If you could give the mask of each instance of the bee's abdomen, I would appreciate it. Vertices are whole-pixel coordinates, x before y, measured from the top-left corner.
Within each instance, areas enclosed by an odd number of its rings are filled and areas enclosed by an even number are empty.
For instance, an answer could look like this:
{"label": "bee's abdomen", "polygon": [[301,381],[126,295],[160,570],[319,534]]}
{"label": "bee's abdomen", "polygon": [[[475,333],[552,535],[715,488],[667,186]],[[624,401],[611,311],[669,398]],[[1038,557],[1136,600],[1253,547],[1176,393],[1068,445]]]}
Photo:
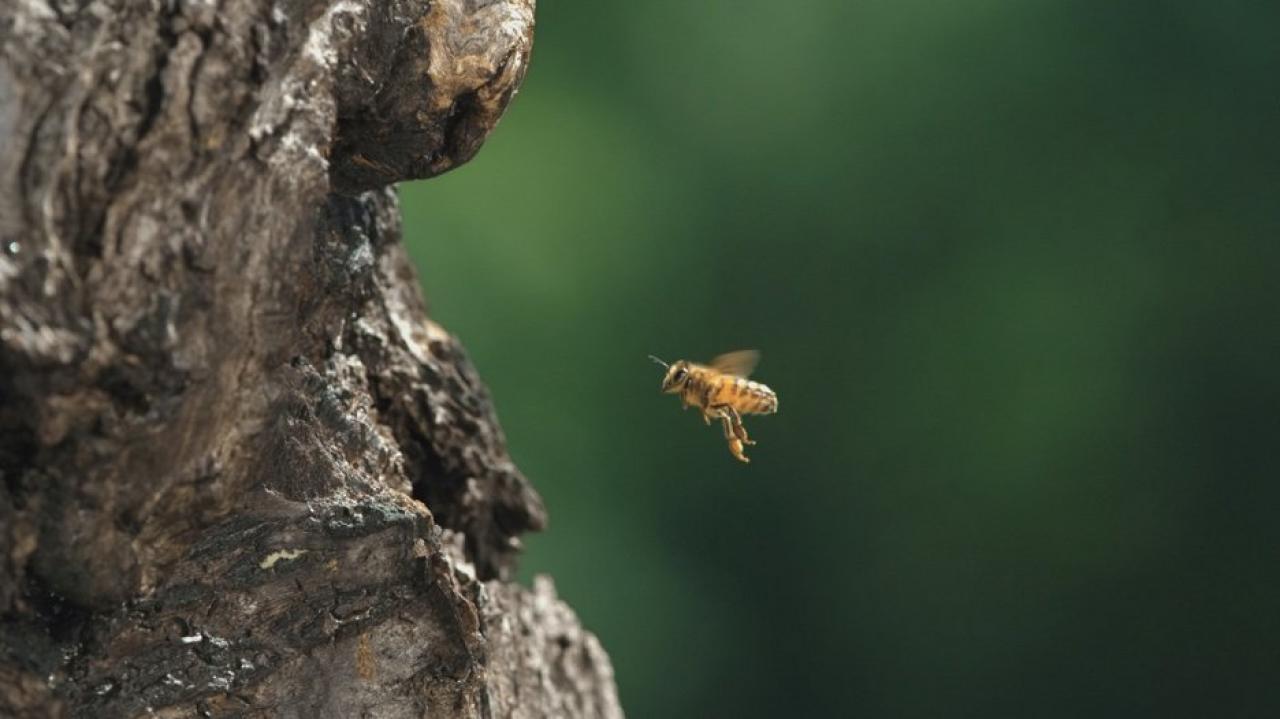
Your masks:
{"label": "bee's abdomen", "polygon": [[742,414],[766,414],[776,412],[778,404],[777,396],[770,388],[760,383],[738,377],[726,378],[719,389],[719,403],[729,404]]}

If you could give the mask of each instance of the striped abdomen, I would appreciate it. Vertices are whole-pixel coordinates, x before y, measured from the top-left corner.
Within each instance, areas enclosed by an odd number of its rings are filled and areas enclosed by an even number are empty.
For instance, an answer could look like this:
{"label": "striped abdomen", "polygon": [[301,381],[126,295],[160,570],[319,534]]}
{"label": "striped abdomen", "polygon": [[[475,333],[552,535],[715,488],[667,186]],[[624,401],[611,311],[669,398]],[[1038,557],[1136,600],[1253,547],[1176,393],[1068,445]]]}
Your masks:
{"label": "striped abdomen", "polygon": [[715,387],[712,393],[712,405],[728,404],[741,414],[769,414],[777,411],[778,403],[776,394],[767,386],[744,378],[727,375],[722,375],[715,378]]}

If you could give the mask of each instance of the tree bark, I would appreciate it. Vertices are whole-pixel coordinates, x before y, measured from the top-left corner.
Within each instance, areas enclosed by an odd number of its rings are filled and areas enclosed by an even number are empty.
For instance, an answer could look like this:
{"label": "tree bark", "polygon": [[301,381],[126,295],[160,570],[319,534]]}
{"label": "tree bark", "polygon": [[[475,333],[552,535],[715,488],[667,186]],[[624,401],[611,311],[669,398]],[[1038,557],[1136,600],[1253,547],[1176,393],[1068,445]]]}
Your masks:
{"label": "tree bark", "polygon": [[351,717],[621,716],[608,657],[542,577],[528,590],[509,581],[521,534],[546,523],[541,500],[510,459],[487,393],[455,338],[429,319],[401,241],[394,181],[436,175],[472,157],[523,79],[532,40],[533,0],[15,0],[0,9],[0,599],[0,716]]}

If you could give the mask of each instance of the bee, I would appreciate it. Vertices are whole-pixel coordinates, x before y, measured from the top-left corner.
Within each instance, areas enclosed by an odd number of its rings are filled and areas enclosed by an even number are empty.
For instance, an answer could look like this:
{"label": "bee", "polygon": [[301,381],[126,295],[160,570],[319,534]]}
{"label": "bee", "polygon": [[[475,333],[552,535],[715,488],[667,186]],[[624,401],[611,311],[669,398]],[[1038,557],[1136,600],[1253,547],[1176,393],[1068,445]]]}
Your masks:
{"label": "bee", "polygon": [[778,407],[777,395],[768,386],[747,379],[759,360],[760,354],[754,350],[743,350],[723,354],[715,358],[706,366],[682,360],[670,364],[650,354],[650,359],[668,369],[661,384],[661,392],[680,395],[684,410],[692,406],[699,408],[706,425],[716,418],[721,421],[730,452],[737,459],[745,463],[750,461],[743,453],[744,445],[756,444],[749,437],[742,422],[742,414],[775,414]]}

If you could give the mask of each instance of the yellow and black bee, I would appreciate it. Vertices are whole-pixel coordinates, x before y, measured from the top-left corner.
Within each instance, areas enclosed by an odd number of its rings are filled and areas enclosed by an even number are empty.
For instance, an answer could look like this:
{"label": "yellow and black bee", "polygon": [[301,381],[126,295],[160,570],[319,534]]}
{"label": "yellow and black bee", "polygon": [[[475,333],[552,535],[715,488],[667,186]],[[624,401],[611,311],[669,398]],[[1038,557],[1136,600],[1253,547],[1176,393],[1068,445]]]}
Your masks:
{"label": "yellow and black bee", "polygon": [[661,387],[662,393],[679,394],[685,409],[692,405],[699,408],[706,424],[717,418],[721,420],[730,451],[734,457],[743,462],[751,461],[743,454],[744,445],[754,445],[743,425],[741,416],[747,414],[771,414],[777,412],[778,402],[776,394],[768,386],[746,379],[759,361],[760,354],[754,350],[743,350],[724,354],[715,358],[706,366],[682,360],[669,364],[651,355],[652,360],[667,368]]}

